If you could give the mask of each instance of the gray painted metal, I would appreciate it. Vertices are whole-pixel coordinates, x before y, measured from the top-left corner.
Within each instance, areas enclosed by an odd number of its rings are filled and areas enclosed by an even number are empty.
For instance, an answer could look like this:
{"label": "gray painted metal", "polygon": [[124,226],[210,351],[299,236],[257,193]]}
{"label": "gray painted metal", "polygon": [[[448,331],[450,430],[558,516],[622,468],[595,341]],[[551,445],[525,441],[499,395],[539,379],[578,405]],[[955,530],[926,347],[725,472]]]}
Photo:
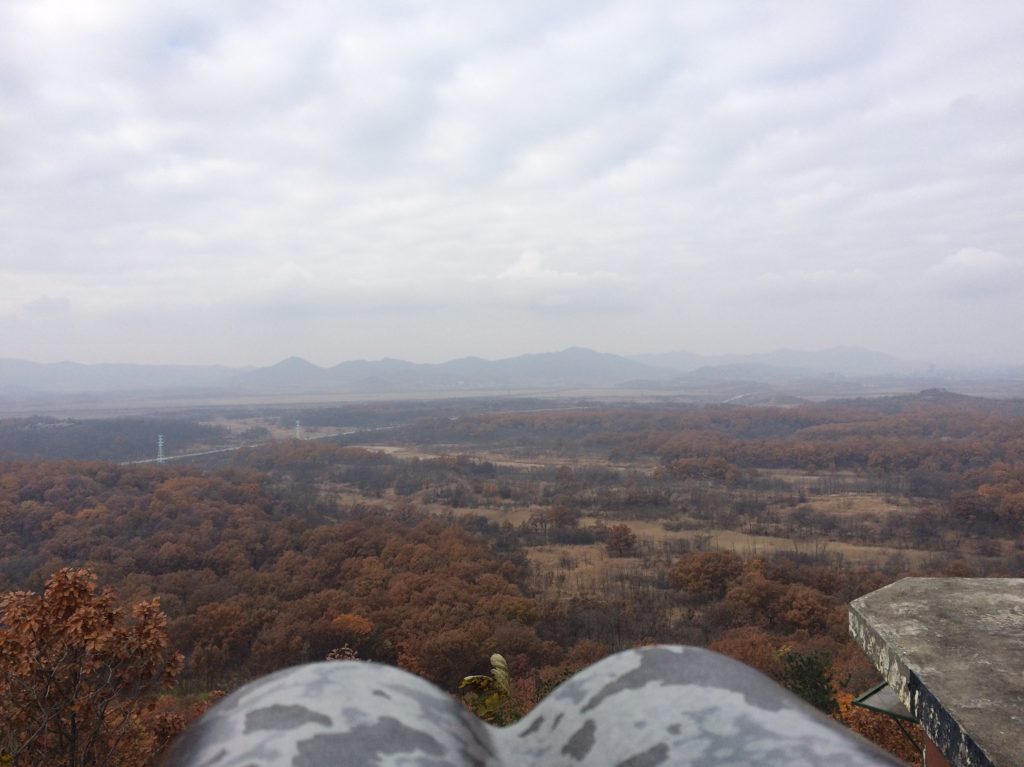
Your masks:
{"label": "gray painted metal", "polygon": [[382,765],[429,767],[469,767],[593,765],[624,767],[656,767],[660,765],[693,765],[843,767],[900,764],[749,667],[712,652],[697,648],[662,646],[620,652],[584,670],[557,688],[520,722],[507,728],[491,727],[476,718],[456,700],[428,682],[396,668],[366,662],[324,662],[287,669],[250,683],[220,702],[175,742],[164,763],[165,767],[319,767]]}

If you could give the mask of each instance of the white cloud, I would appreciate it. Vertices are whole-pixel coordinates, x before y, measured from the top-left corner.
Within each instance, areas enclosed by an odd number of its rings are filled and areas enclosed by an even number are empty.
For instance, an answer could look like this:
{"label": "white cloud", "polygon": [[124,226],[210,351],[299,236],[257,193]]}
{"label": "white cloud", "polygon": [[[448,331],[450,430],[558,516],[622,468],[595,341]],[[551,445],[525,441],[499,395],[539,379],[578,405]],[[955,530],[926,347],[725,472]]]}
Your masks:
{"label": "white cloud", "polygon": [[52,297],[47,295],[43,295],[24,304],[24,310],[31,313],[46,314],[61,314],[70,310],[71,306],[71,302],[66,296]]}
{"label": "white cloud", "polygon": [[495,291],[497,299],[532,306],[558,308],[575,307],[581,309],[602,309],[631,306],[636,300],[634,286],[620,275],[607,271],[595,271],[587,273],[559,270],[546,266],[542,255],[532,250],[523,253],[515,262],[497,274],[495,278],[478,280],[478,284]]}
{"label": "white cloud", "polygon": [[797,270],[764,273],[757,279],[754,289],[763,296],[789,300],[812,301],[827,301],[856,298],[876,289],[879,282],[878,277],[869,271],[860,268],[846,271],[830,270],[815,270],[811,271]]}
{"label": "white cloud", "polygon": [[[376,314],[360,342],[436,354],[489,353],[473,345],[500,334],[456,324],[441,338],[423,335],[439,310],[501,307],[501,335],[520,350],[569,333],[566,315],[585,316],[588,338],[618,338],[643,336],[645,349],[685,345],[687,326],[701,326],[703,350],[719,344],[748,348],[745,333],[799,347],[799,325],[770,323],[765,303],[836,298],[835,326],[853,325],[882,292],[893,300],[930,287],[932,327],[956,295],[1005,296],[1016,278],[1015,255],[1000,263],[969,255],[935,264],[935,247],[980,242],[994,254],[1022,253],[1020,115],[1024,109],[1024,6],[948,0],[826,2],[794,8],[733,2],[667,4],[654,0],[422,4],[333,3],[273,4],[109,0],[0,2],[0,307],[18,320],[18,343],[63,357],[116,357],[131,327],[208,312],[262,329],[283,357],[306,338],[332,339],[343,311]],[[196,335],[183,319],[160,348],[211,357],[216,330]],[[760,295],[760,315],[722,324],[713,297]],[[45,314],[26,306],[44,296],[67,297],[66,311]],[[283,332],[279,318],[288,313],[318,326]],[[344,347],[326,346],[319,358],[344,358]],[[55,332],[61,317],[81,334]]]}
{"label": "white cloud", "polygon": [[569,271],[561,271],[544,266],[544,258],[535,251],[526,251],[514,263],[497,274],[497,279],[508,284],[523,284],[531,286],[546,285],[560,286],[575,285],[586,283],[614,281],[619,280],[618,276],[608,272],[597,272],[587,275]]}
{"label": "white cloud", "polygon": [[928,285],[945,293],[957,296],[981,298],[992,295],[1021,291],[1024,287],[1024,258],[1008,256],[998,252],[969,247],[958,250],[927,270],[926,279]]}

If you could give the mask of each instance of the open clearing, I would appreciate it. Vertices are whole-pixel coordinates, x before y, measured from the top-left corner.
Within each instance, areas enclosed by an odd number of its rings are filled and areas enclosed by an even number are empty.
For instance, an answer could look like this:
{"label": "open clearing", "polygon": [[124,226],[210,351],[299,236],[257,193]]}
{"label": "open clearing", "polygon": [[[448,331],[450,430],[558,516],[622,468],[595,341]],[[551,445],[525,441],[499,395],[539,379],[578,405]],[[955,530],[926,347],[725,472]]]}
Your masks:
{"label": "open clearing", "polygon": [[[609,557],[603,543],[526,545],[534,588],[561,598],[602,593],[635,578],[648,579],[672,564],[682,552],[712,549],[729,550],[749,559],[781,552],[824,558],[840,558],[851,565],[880,566],[893,559],[915,568],[936,557],[936,550],[856,543],[834,535],[806,534],[790,519],[801,510],[845,519],[862,518],[868,527],[875,527],[890,514],[909,514],[921,508],[922,504],[909,498],[883,492],[843,491],[842,486],[854,486],[863,478],[853,473],[814,474],[805,472],[772,470],[756,472],[761,476],[779,480],[794,488],[814,488],[831,481],[838,489],[833,493],[809,495],[799,506],[774,502],[769,509],[790,528],[797,532],[776,535],[743,531],[738,523],[734,529],[680,513],[652,519],[631,519],[625,511],[619,516],[613,508],[598,515],[584,513],[579,519],[580,529],[625,523],[637,536],[636,557]],[[520,457],[495,450],[470,450],[464,445],[429,445],[364,444],[360,447],[388,454],[403,462],[459,455],[524,472],[562,467],[598,466],[650,475],[657,463],[650,459],[611,465],[599,456],[574,457],[535,455]],[[411,503],[434,515],[481,516],[494,523],[521,527],[548,510],[547,506],[494,499],[490,503],[456,507],[425,501],[423,492],[400,498],[390,490],[377,497],[367,497],[354,488],[338,484],[324,493],[343,503],[390,507],[397,503]],[[515,472],[508,479],[516,482]]]}

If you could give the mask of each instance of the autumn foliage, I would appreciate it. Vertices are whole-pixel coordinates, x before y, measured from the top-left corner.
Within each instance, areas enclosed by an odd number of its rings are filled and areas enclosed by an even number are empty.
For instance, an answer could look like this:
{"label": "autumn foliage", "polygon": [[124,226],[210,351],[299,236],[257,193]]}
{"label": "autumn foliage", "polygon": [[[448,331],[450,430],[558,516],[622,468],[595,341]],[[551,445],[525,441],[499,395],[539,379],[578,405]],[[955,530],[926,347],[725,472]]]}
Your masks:
{"label": "autumn foliage", "polygon": [[838,703],[842,720],[853,730],[903,759],[909,764],[919,763],[921,759],[921,750],[925,737],[919,725],[908,722],[898,723],[892,718],[853,704],[853,695],[841,692],[838,697]]}
{"label": "autumn foliage", "polygon": [[637,541],[637,536],[633,533],[628,525],[622,524],[610,526],[608,532],[608,536],[606,542],[606,549],[609,555],[613,557],[623,557],[633,555]]}
{"label": "autumn foliage", "polygon": [[[1024,405],[925,393],[913,397],[762,408],[737,406],[547,409],[469,414],[426,405],[414,422],[387,431],[389,443],[414,447],[415,458],[324,440],[286,440],[205,459],[203,468],[181,464],[128,466],[78,461],[0,461],[0,591],[18,590],[0,601],[0,747],[20,765],[140,765],[204,706],[212,689],[231,689],[261,674],[305,661],[352,657],[400,665],[454,692],[465,675],[486,676],[488,655],[503,653],[511,681],[501,716],[524,712],[572,672],[618,649],[654,642],[703,645],[740,659],[803,695],[894,750],[900,745],[847,700],[878,680],[868,661],[847,635],[846,603],[907,574],[1024,574]],[[179,667],[172,646],[186,655],[176,696],[150,697]],[[722,530],[777,541],[769,548],[730,543]],[[96,586],[97,580],[140,606],[129,613]],[[832,544],[860,546],[858,557],[847,559]],[[878,546],[876,562],[860,556]],[[47,426],[61,440],[71,433]]]}
{"label": "autumn foliage", "polygon": [[146,764],[159,744],[158,735],[147,730],[140,717],[153,693],[172,686],[182,666],[182,655],[169,649],[165,618],[156,599],[138,604],[126,616],[110,590],[97,591],[95,576],[87,570],[64,568],[49,578],[42,596],[31,592],[13,592],[0,597],[0,746],[6,759],[14,765],[94,766],[125,767]]}

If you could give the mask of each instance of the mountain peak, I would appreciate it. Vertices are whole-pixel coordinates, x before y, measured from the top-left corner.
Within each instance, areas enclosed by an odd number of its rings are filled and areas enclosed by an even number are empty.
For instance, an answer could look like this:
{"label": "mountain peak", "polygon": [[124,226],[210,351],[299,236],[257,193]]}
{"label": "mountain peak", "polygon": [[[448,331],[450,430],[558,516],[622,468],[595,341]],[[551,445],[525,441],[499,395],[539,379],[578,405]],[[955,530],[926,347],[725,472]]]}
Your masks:
{"label": "mountain peak", "polygon": [[269,369],[276,369],[280,370],[284,369],[291,370],[297,370],[322,369],[316,365],[300,357],[293,355],[269,367]]}

